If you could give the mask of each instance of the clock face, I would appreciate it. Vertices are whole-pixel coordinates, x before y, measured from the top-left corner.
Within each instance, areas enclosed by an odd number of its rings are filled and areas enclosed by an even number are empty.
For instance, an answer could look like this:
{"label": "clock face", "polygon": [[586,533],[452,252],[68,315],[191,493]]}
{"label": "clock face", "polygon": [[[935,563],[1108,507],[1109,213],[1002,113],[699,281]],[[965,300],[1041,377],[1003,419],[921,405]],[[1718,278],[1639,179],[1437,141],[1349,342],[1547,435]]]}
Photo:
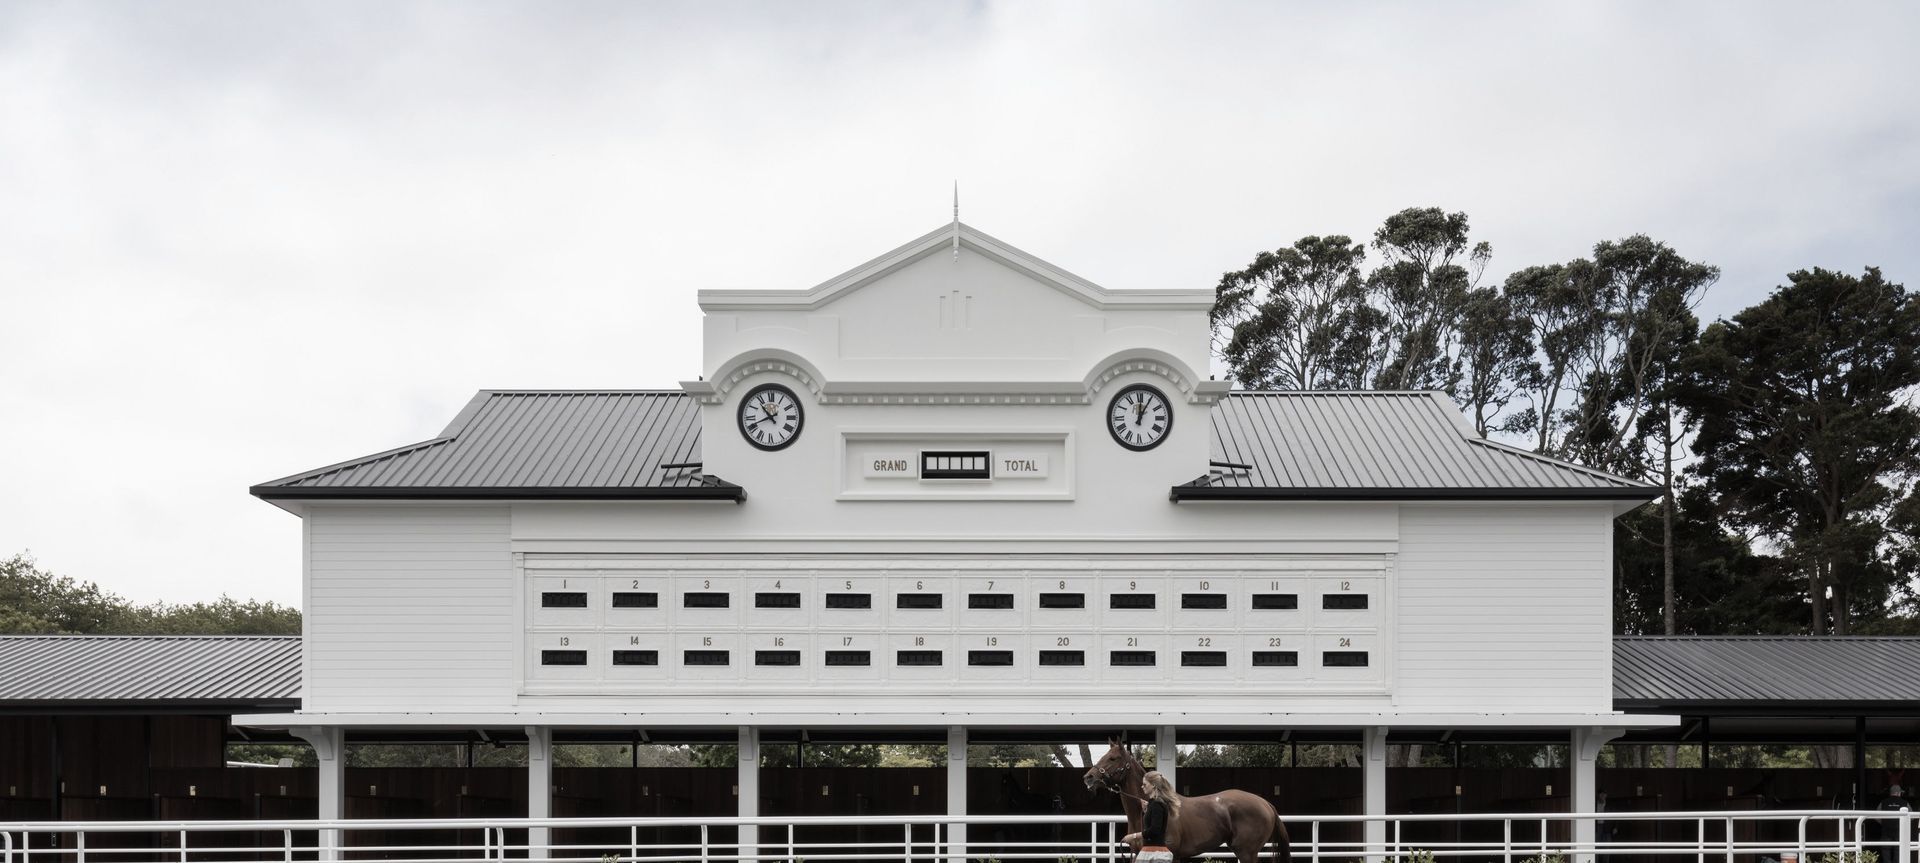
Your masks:
{"label": "clock face", "polygon": [[801,433],[803,422],[803,409],[791,390],[777,384],[766,384],[753,388],[741,401],[738,410],[738,421],[741,433],[751,445],[763,450],[780,450],[791,444]]}
{"label": "clock face", "polygon": [[1163,441],[1170,432],[1173,420],[1173,414],[1167,399],[1159,390],[1145,384],[1136,384],[1124,388],[1112,398],[1109,408],[1108,427],[1115,441],[1127,449],[1139,451],[1151,449]]}

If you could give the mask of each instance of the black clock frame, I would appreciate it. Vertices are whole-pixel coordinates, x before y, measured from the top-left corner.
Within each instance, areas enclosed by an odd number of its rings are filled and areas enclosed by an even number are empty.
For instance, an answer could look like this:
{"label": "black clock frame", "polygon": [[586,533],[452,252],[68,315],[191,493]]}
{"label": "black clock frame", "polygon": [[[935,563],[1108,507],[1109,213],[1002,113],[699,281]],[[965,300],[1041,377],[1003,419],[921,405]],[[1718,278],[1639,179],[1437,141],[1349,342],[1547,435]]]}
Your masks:
{"label": "black clock frame", "polygon": [[[777,451],[785,449],[797,441],[804,431],[805,425],[805,410],[801,401],[789,387],[775,383],[756,385],[741,398],[736,408],[736,428],[746,442],[757,449],[764,451]],[[756,395],[770,390],[778,391],[786,395],[794,404],[795,426],[794,433],[784,441],[772,445],[762,444],[747,433],[747,428],[744,418],[744,411]]]}
{"label": "black clock frame", "polygon": [[[1143,382],[1124,387],[1113,395],[1103,416],[1103,422],[1114,442],[1128,450],[1138,452],[1148,451],[1158,446],[1170,437],[1174,424],[1174,415],[1173,402],[1158,388]],[[1168,407],[1167,426],[1164,432],[1156,439],[1144,445],[1134,445],[1122,439],[1112,425],[1111,418],[1112,407],[1124,396],[1135,391],[1145,391],[1154,394]]]}

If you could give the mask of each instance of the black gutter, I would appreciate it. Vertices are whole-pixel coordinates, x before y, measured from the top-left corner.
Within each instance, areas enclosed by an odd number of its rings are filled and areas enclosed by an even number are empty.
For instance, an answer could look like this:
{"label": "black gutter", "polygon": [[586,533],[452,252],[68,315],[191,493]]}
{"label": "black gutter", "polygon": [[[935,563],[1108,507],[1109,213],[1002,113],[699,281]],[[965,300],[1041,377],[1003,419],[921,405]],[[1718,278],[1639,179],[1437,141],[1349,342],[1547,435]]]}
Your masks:
{"label": "black gutter", "polygon": [[250,712],[278,712],[298,709],[302,703],[296,698],[283,699],[194,699],[175,701],[160,699],[125,700],[103,699],[17,700],[0,702],[0,715],[11,716],[131,715],[199,715],[218,714],[227,715]]}
{"label": "black gutter", "polygon": [[1895,699],[1873,701],[1857,700],[1778,700],[1756,699],[1730,700],[1683,700],[1625,699],[1617,698],[1613,700],[1614,710],[1631,713],[1681,713],[1730,717],[1751,717],[1850,718],[1860,716],[1913,716],[1920,711],[1920,702]]}
{"label": "black gutter", "polygon": [[319,487],[253,486],[249,493],[264,500],[613,500],[646,501],[660,500],[745,502],[746,489],[732,484],[707,486],[671,487]]}
{"label": "black gutter", "polygon": [[1580,500],[1643,501],[1653,500],[1661,495],[1661,489],[1630,487],[1587,488],[1471,488],[1443,487],[1371,488],[1336,487],[1244,487],[1179,485],[1171,487],[1170,498],[1174,503],[1206,501],[1454,501]]}

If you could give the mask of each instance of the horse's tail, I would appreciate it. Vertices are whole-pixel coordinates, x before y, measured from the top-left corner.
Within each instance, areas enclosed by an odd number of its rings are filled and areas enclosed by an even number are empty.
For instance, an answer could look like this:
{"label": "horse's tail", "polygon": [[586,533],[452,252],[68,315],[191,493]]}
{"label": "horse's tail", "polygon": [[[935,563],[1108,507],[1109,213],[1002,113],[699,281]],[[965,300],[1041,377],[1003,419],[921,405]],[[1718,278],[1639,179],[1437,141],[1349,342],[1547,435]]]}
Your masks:
{"label": "horse's tail", "polygon": [[1290,838],[1283,821],[1276,813],[1273,830],[1269,840],[1276,846],[1272,863],[1290,863]]}

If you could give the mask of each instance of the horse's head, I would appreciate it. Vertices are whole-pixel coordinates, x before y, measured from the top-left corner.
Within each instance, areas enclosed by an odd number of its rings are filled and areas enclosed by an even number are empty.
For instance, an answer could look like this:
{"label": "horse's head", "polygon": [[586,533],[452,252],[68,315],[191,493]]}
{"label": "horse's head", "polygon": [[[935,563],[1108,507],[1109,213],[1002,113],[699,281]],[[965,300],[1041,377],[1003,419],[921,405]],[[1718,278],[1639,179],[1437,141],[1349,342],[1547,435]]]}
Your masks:
{"label": "horse's head", "polygon": [[1084,773],[1083,779],[1088,790],[1106,790],[1118,793],[1123,789],[1128,776],[1140,766],[1119,738],[1110,738],[1108,751]]}

